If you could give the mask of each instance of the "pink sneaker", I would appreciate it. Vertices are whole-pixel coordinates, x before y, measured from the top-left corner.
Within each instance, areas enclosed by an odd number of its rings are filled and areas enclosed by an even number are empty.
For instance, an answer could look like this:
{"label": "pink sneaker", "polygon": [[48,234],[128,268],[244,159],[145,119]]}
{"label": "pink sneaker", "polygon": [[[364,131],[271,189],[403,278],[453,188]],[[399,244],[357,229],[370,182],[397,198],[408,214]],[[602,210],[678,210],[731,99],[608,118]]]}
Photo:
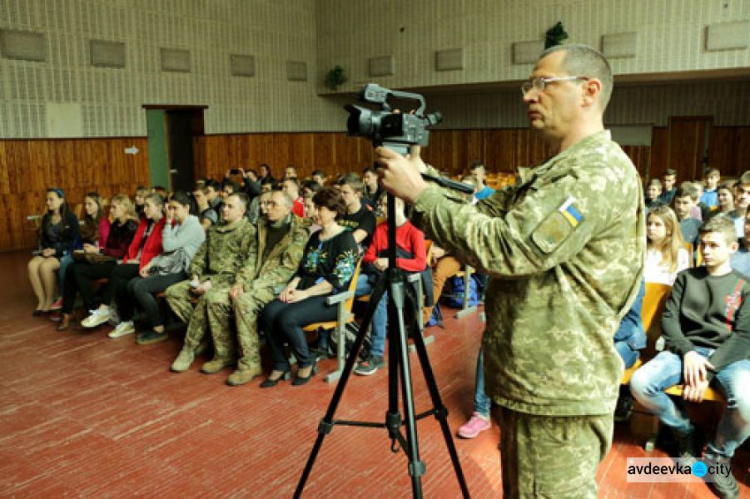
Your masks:
{"label": "pink sneaker", "polygon": [[50,310],[52,311],[61,310],[63,305],[63,299],[62,297],[57,300],[50,306]]}
{"label": "pink sneaker", "polygon": [[480,433],[491,428],[491,423],[489,419],[476,412],[474,412],[469,420],[459,428],[458,433],[459,438],[472,439],[477,437],[479,433]]}

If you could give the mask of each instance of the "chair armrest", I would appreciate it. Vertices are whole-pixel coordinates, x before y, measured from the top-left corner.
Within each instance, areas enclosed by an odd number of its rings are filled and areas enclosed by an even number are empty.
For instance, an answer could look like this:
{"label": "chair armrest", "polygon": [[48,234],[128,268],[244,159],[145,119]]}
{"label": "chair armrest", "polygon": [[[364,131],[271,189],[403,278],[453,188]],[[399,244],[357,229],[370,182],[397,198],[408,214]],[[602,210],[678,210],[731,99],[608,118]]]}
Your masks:
{"label": "chair armrest", "polygon": [[326,304],[331,305],[339,303],[347,300],[354,297],[354,291],[351,290],[343,292],[333,295],[326,297]]}

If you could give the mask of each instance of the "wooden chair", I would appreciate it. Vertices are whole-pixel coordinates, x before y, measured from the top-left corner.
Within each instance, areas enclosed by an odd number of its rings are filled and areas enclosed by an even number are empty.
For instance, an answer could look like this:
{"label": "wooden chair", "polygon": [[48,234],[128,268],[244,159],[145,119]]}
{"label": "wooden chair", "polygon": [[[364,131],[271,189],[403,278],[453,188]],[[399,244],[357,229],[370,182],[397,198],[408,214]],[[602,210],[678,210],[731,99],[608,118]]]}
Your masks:
{"label": "wooden chair", "polygon": [[308,332],[315,332],[321,329],[331,331],[337,338],[337,366],[336,370],[325,377],[325,382],[332,382],[338,380],[343,372],[344,365],[346,361],[345,336],[345,328],[347,323],[355,322],[355,318],[352,309],[356,287],[361,265],[361,258],[357,264],[351,281],[348,290],[328,297],[326,300],[327,305],[337,305],[337,320],[313,323],[303,327],[303,331]]}
{"label": "wooden chair", "polygon": [[[671,286],[663,284],[651,283],[646,283],[645,288],[645,293],[641,310],[641,317],[644,329],[647,333],[648,343],[646,348],[634,365],[626,370],[621,380],[621,384],[628,385],[632,375],[644,362],[644,358],[650,359],[654,354],[656,341],[661,333],[659,321],[664,310],[666,302],[671,290]],[[651,327],[656,324],[657,327]]]}

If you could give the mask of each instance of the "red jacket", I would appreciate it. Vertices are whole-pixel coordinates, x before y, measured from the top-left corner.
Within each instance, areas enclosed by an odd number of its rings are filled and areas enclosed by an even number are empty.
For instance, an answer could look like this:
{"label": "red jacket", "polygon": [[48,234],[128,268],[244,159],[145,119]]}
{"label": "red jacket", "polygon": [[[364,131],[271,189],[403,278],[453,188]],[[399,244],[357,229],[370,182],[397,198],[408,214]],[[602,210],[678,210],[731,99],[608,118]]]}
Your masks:
{"label": "red jacket", "polygon": [[[165,222],[165,218],[161,218],[153,227],[143,247],[139,264],[139,270],[149,263],[151,259],[159,255],[162,251],[162,232]],[[137,257],[148,223],[148,219],[142,218],[135,235],[124,258],[122,263],[129,263]]]}
{"label": "red jacket", "polygon": [[[396,233],[396,246],[415,256],[411,259],[399,258],[395,259],[397,267],[408,272],[421,272],[425,270],[426,266],[426,249],[424,233],[413,225],[407,220],[404,224],[397,228]],[[372,241],[363,258],[363,264],[373,263],[378,257],[383,252],[388,249],[387,226],[387,222],[381,222],[376,228]]]}
{"label": "red jacket", "polygon": [[305,214],[304,205],[304,198],[300,197],[296,199],[295,198],[293,205],[293,213],[301,218],[304,218]]}

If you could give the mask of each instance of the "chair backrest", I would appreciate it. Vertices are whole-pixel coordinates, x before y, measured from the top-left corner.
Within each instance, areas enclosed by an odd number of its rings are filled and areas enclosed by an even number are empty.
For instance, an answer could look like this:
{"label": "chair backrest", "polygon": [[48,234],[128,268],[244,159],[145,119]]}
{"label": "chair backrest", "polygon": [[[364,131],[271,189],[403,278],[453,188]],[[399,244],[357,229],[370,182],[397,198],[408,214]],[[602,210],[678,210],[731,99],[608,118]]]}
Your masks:
{"label": "chair backrest", "polygon": [[693,251],[694,249],[692,243],[686,242],[683,244],[687,252],[688,252],[690,265],[691,268],[695,266],[694,254]]}
{"label": "chair backrest", "polygon": [[655,353],[654,345],[661,333],[660,319],[666,305],[667,300],[671,291],[671,286],[657,283],[646,283],[645,288],[645,294],[641,311],[641,316],[644,328],[648,337],[648,345],[644,353],[646,357],[650,358]]}
{"label": "chair backrest", "polygon": [[426,238],[425,243],[425,247],[426,259],[425,259],[427,267],[431,267],[432,251],[433,241]]}
{"label": "chair backrest", "polygon": [[355,300],[354,293],[356,290],[358,278],[360,271],[362,260],[361,256],[358,260],[354,273],[349,286],[348,291],[352,291],[352,297],[346,300],[345,307],[348,312],[351,312]]}

